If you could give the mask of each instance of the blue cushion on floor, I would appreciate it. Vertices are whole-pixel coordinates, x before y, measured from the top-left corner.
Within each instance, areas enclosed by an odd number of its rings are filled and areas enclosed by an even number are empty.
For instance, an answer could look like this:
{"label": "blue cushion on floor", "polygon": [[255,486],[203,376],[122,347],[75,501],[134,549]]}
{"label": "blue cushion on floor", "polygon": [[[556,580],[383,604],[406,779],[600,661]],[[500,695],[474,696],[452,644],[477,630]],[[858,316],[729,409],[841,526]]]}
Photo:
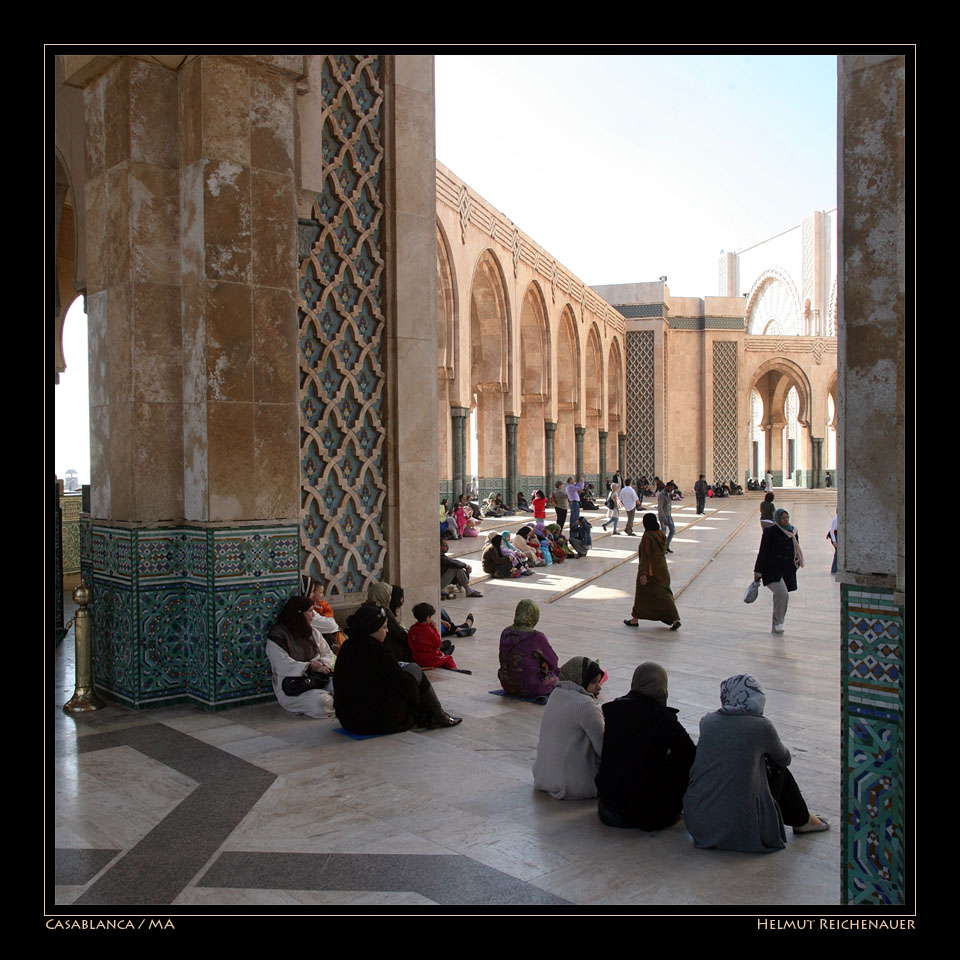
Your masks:
{"label": "blue cushion on floor", "polygon": [[358,734],[350,732],[339,726],[333,728],[333,731],[353,740],[360,740],[382,736],[392,735],[390,734]]}

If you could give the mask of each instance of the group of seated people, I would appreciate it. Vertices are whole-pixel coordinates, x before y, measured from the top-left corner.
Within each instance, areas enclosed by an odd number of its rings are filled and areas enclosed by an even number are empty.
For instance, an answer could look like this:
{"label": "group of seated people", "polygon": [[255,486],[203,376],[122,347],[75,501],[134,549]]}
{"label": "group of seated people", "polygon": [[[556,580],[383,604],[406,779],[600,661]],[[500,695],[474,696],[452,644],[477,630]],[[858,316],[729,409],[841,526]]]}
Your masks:
{"label": "group of seated people", "polygon": [[287,711],[314,718],[337,717],[345,730],[355,734],[389,734],[416,727],[447,728],[463,721],[444,712],[424,670],[439,667],[463,673],[472,672],[458,668],[453,658],[454,644],[441,638],[441,632],[466,637],[475,633],[472,614],[459,626],[441,610],[441,631],[433,620],[437,610],[424,602],[412,608],[416,623],[408,633],[399,620],[404,601],[403,589],[381,582],[369,589],[366,602],[348,619],[345,638],[323,597],[323,585],[306,578],[301,594],[287,601],[269,634],[265,649],[272,668],[273,688],[278,701]]}
{"label": "group of seated people", "polygon": [[[743,488],[733,480],[728,483],[722,483],[716,482],[712,485],[708,485],[707,492],[707,497],[726,497],[743,494]],[[748,482],[748,489],[755,489],[750,487]]]}
{"label": "group of seated people", "polygon": [[721,684],[721,708],[701,719],[699,741],[696,746],[677,718],[678,710],[667,706],[668,682],[666,671],[654,662],[641,663],[634,672],[629,693],[600,707],[597,697],[607,677],[599,663],[584,656],[573,657],[562,665],[544,634],[536,628],[540,614],[534,601],[524,600],[517,605],[514,623],[501,633],[499,678],[506,694],[528,698],[547,698],[533,771],[535,787],[558,799],[598,798],[598,814],[604,825],[659,831],[683,819],[697,846],[764,853],[786,846],[785,823],[798,834],[827,830],[828,822],[810,813],[788,768],[791,758],[771,722],[763,716],[765,696],[757,681],[747,674],[730,677]]}
{"label": "group of seated people", "polygon": [[[534,768],[534,787],[558,799],[598,798],[598,814],[604,825],[660,831],[682,819],[697,846],[767,853],[786,846],[785,824],[798,834],[828,830],[827,821],[810,813],[788,768],[792,756],[764,714],[765,694],[753,676],[743,674],[730,677],[720,685],[721,708],[703,717],[696,746],[677,718],[678,710],[667,706],[668,684],[666,670],[651,661],[636,667],[628,693],[600,707],[597,699],[607,676],[597,661],[579,655],[561,665],[546,636],[538,630],[539,610],[535,602],[526,598],[517,604],[513,623],[501,632],[498,677],[505,693],[519,698],[546,698]],[[417,623],[406,632],[399,619],[404,600],[403,589],[382,582],[371,587],[366,601],[348,619],[344,638],[324,599],[322,584],[307,580],[301,595],[287,600],[266,644],[277,701],[288,711],[312,717],[336,716],[346,731],[359,735],[389,734],[419,727],[443,730],[463,722],[444,710],[424,671],[433,668],[457,669],[452,642],[442,640],[431,604],[421,603],[412,608]],[[473,631],[472,617],[459,627],[444,616],[441,622],[446,632]]]}
{"label": "group of seated people", "polygon": [[458,539],[466,537],[477,537],[479,531],[481,511],[479,506],[475,503],[471,502],[466,494],[461,494],[456,504],[452,506],[448,503],[448,498],[443,498],[440,503],[440,536],[445,539]]}
{"label": "group of seated people", "polygon": [[534,525],[525,525],[514,534],[507,530],[490,532],[481,556],[482,569],[492,578],[513,578],[532,575],[532,568],[561,563],[568,559],[578,559],[586,556],[592,544],[590,523],[582,515],[573,527],[569,538],[563,535],[558,523],[545,525],[541,519]]}

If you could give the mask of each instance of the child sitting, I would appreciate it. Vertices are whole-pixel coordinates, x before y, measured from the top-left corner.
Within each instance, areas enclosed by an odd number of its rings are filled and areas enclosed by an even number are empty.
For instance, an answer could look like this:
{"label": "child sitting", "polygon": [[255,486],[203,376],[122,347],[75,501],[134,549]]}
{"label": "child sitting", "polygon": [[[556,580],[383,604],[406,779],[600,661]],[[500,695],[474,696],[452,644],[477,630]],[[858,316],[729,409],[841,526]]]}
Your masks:
{"label": "child sitting", "polygon": [[407,636],[408,643],[415,662],[422,668],[441,667],[457,671],[457,666],[451,654],[455,646],[448,640],[442,640],[432,618],[436,612],[435,608],[427,603],[419,603],[413,607],[412,613],[417,621],[409,630]]}

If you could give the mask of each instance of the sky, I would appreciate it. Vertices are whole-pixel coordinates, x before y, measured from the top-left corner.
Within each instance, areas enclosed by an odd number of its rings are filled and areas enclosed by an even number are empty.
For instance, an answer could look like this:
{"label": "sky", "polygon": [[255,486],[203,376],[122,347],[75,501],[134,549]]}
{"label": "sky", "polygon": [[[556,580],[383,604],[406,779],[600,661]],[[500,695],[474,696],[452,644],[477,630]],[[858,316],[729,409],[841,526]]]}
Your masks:
{"label": "sky", "polygon": [[836,204],[836,58],[832,56],[776,56],[741,54],[713,56],[437,56],[435,74],[437,158],[588,285],[649,281],[666,274],[672,296],[717,295],[719,251],[733,251],[779,233],[813,211],[830,209]]}

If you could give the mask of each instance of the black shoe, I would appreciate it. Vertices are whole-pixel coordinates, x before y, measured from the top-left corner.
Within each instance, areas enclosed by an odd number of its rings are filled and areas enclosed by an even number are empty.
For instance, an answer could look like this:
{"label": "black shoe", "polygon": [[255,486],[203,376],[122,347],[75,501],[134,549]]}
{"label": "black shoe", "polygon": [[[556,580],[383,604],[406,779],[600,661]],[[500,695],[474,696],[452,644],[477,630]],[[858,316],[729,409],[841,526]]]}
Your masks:
{"label": "black shoe", "polygon": [[450,716],[444,712],[441,716],[430,720],[427,725],[427,729],[435,729],[452,727],[462,723],[462,718]]}

